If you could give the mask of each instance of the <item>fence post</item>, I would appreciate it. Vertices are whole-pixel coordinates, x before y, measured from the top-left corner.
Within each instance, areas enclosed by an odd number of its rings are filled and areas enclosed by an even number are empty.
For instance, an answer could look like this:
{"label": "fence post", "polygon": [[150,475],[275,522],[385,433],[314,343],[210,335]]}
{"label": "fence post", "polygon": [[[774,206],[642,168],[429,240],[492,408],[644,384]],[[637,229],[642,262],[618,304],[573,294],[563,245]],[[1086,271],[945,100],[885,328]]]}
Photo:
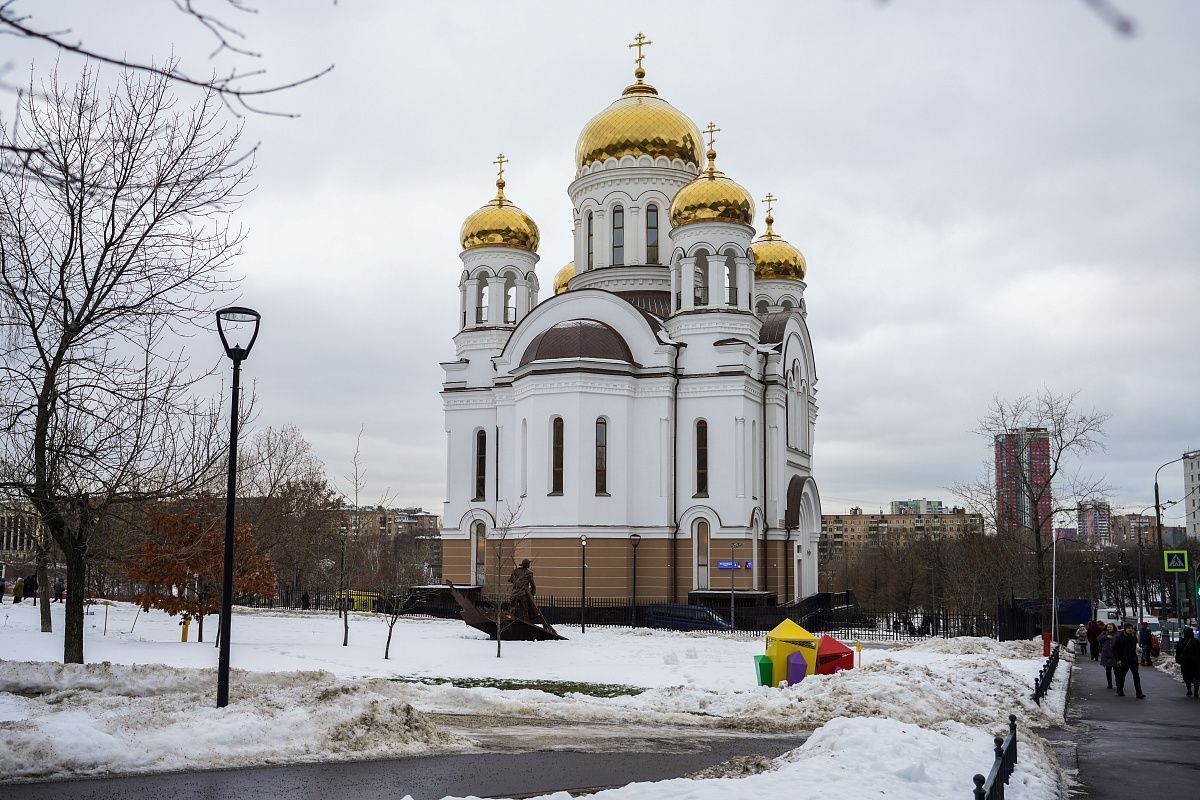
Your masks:
{"label": "fence post", "polygon": [[1014,714],[1009,714],[1009,728],[1013,743],[1012,748],[1012,759],[1014,765],[1018,762],[1017,754],[1016,715]]}
{"label": "fence post", "polygon": [[972,778],[975,785],[973,795],[975,800],[984,800],[985,794],[983,787],[986,779],[982,774],[977,774]]}

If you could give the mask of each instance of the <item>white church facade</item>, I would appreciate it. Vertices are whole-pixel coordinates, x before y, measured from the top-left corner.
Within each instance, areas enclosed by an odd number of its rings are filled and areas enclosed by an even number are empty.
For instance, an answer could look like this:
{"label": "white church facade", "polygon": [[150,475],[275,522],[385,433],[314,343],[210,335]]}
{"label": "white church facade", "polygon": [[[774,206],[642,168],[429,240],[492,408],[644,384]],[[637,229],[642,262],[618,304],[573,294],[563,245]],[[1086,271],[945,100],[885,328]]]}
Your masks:
{"label": "white church facade", "polygon": [[574,259],[556,275],[552,295],[543,298],[537,275],[539,227],[505,195],[502,156],[496,197],[466,218],[461,230],[460,313],[454,360],[443,363],[448,493],[443,515],[443,576],[457,584],[496,587],[521,558],[531,558],[541,595],[578,596],[585,565],[588,597],[631,597],[635,571],[637,598],[685,602],[692,591],[762,592],[782,602],[816,593],[821,504],[812,471],[817,377],[806,319],[804,257],[773,231],[769,194],[765,231],[756,237],[752,195],[716,168],[715,127],[709,124],[707,150],[700,129],[644,80],[639,47],[636,81],[585,126],[578,138],[574,179],[567,188],[574,210]]}

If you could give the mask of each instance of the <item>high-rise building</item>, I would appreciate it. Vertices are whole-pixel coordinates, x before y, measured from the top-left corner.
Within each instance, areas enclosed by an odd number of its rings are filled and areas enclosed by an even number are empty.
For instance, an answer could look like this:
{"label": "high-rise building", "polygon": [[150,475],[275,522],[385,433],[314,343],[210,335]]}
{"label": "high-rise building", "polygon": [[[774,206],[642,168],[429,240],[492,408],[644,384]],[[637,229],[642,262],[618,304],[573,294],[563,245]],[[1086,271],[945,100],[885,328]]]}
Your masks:
{"label": "high-rise building", "polygon": [[918,515],[947,513],[947,510],[941,500],[912,499],[908,500],[891,500],[891,514],[911,514]]}
{"label": "high-rise building", "polygon": [[1200,450],[1193,450],[1183,457],[1184,475],[1184,491],[1183,498],[1186,518],[1185,525],[1187,538],[1200,539]]}
{"label": "high-rise building", "polygon": [[1020,532],[1038,530],[1048,539],[1052,532],[1052,502],[1050,480],[1050,438],[1047,428],[1027,428],[995,435],[995,461],[997,496],[997,527],[1002,532]]}
{"label": "high-rise building", "polygon": [[1107,545],[1111,543],[1111,508],[1109,504],[1104,502],[1087,502],[1077,505],[1077,527],[1079,540],[1090,545]]}

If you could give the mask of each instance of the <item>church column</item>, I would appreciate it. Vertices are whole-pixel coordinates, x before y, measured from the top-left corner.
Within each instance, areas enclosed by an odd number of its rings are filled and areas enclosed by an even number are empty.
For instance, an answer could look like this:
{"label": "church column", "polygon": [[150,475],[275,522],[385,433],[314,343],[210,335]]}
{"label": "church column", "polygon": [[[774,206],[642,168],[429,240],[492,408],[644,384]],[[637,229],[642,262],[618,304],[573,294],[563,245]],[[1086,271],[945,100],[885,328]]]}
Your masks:
{"label": "church column", "polygon": [[493,326],[504,325],[504,307],[505,299],[504,295],[505,283],[505,278],[497,276],[488,279],[488,291],[487,324]]}
{"label": "church column", "polygon": [[469,279],[464,282],[465,302],[464,306],[466,314],[466,327],[472,327],[478,324],[476,307],[479,288],[479,279]]}
{"label": "church column", "polygon": [[737,307],[744,310],[750,310],[753,306],[753,272],[749,259],[739,256],[736,260],[736,269],[739,295]]}
{"label": "church column", "polygon": [[722,307],[726,305],[727,295],[725,287],[725,278],[726,256],[716,253],[708,256],[707,272],[709,292],[708,307]]}
{"label": "church column", "polygon": [[468,299],[467,282],[465,281],[460,283],[460,329],[466,328],[469,323],[470,319],[468,315]]}
{"label": "church column", "polygon": [[646,263],[645,254],[644,216],[641,207],[625,207],[625,231],[624,235],[625,247],[625,256],[624,261],[626,265]]}
{"label": "church column", "polygon": [[526,279],[521,279],[516,282],[516,296],[515,300],[516,310],[516,315],[515,322],[519,323],[528,312],[532,306],[531,297],[531,282]]}
{"label": "church column", "polygon": [[681,298],[681,310],[688,311],[694,309],[695,283],[695,257],[681,259],[679,271]]}
{"label": "church column", "polygon": [[[606,267],[611,264],[611,252],[612,240],[609,216],[604,209],[596,209],[593,213],[593,269]],[[586,270],[586,243],[585,241],[584,264]]]}

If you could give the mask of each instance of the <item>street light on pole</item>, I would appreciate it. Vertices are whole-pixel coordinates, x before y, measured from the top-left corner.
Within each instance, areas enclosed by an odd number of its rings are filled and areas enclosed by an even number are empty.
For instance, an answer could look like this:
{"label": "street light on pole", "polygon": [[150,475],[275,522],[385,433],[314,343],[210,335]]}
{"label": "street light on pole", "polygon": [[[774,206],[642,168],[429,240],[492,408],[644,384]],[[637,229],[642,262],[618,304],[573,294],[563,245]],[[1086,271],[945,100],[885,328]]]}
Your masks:
{"label": "street light on pole", "polygon": [[581,597],[580,612],[581,634],[586,632],[586,565],[586,557],[587,535],[580,535],[581,553]]}
{"label": "street light on pole", "polygon": [[234,541],[239,400],[241,362],[248,357],[258,334],[260,314],[252,309],[236,306],[222,309],[216,313],[218,333],[226,353],[233,363],[232,394],[230,417],[230,436],[228,456],[226,515],[223,570],[222,601],[219,620],[219,636],[220,640],[218,670],[217,707],[222,708],[228,706],[231,626],[231,610],[233,593]]}
{"label": "street light on pole", "polygon": [[[1191,457],[1200,456],[1200,450],[1182,453],[1184,454],[1163,464],[1155,471],[1154,489],[1156,518],[1156,528],[1160,560],[1164,557],[1164,551],[1161,516],[1161,506],[1158,477],[1160,471],[1165,467]],[[1163,631],[1166,627],[1165,623],[1167,618],[1165,597],[1166,591],[1166,583],[1164,579],[1163,584],[1164,601],[1161,608],[1160,625]],[[1182,609],[1177,607],[1181,605],[1176,597],[1176,611],[1182,619]]]}
{"label": "street light on pole", "polygon": [[632,550],[632,597],[631,606],[632,626],[637,627],[637,614],[636,610],[637,596],[637,549],[640,543],[642,537],[638,533],[633,533],[628,536]]}
{"label": "street light on pole", "polygon": [[731,628],[736,628],[735,613],[735,593],[734,595],[736,571],[738,566],[738,562],[736,558],[736,549],[742,547],[743,541],[731,541],[731,557],[730,572],[731,576],[730,595],[730,622]]}

